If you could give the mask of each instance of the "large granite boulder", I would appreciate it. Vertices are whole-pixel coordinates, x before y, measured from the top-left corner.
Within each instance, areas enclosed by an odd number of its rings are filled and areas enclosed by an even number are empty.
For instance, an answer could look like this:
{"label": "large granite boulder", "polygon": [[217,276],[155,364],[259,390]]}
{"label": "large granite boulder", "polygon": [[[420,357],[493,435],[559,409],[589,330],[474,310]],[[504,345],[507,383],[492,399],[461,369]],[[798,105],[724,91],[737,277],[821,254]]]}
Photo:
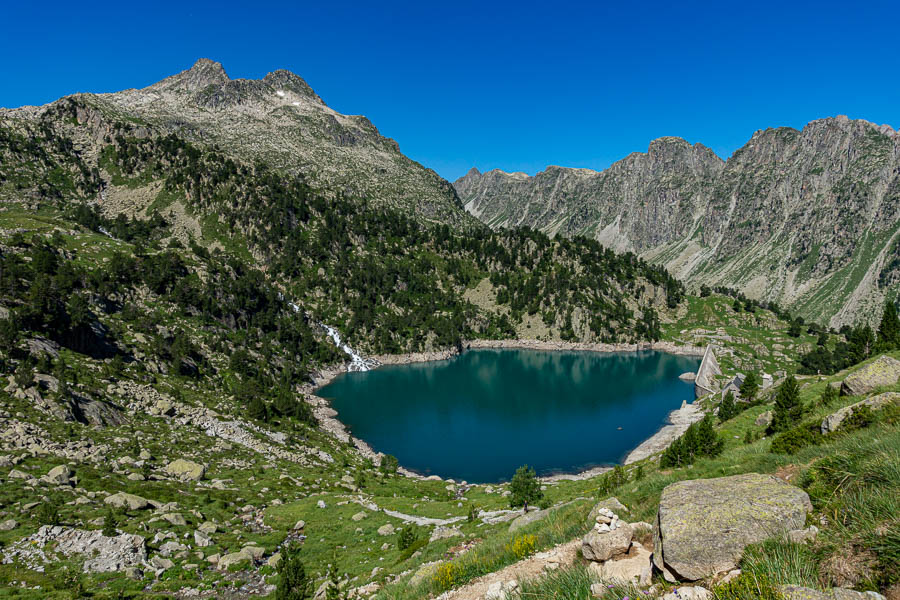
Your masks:
{"label": "large granite boulder", "polygon": [[117,508],[121,508],[126,507],[130,510],[138,510],[145,509],[152,506],[151,502],[143,497],[123,492],[119,492],[105,498],[104,501],[107,504]]}
{"label": "large granite boulder", "polygon": [[614,557],[627,553],[630,549],[633,536],[633,528],[629,525],[624,523],[612,531],[599,532],[595,529],[585,535],[582,541],[582,553],[585,558],[592,561],[602,562]]}
{"label": "large granite boulder", "polygon": [[202,479],[206,472],[206,467],[198,463],[180,458],[166,465],[165,471],[170,475],[182,481],[198,481]]}
{"label": "large granite boulder", "polygon": [[804,527],[806,514],[813,509],[807,493],[771,475],[749,474],[711,479],[682,481],[667,486],[662,493],[654,531],[654,564],[662,571],[680,579],[692,581],[735,569],[746,545]]}
{"label": "large granite boulder", "polygon": [[869,393],[879,387],[896,384],[900,378],[900,361],[888,356],[881,356],[876,360],[846,377],[841,385],[841,394],[846,395],[861,395]]}
{"label": "large granite boulder", "polygon": [[822,434],[827,434],[838,430],[845,419],[851,415],[855,409],[866,406],[873,410],[879,410],[892,403],[900,405],[900,393],[892,392],[887,392],[872,397],[840,409],[834,413],[825,417],[821,425],[821,430]]}

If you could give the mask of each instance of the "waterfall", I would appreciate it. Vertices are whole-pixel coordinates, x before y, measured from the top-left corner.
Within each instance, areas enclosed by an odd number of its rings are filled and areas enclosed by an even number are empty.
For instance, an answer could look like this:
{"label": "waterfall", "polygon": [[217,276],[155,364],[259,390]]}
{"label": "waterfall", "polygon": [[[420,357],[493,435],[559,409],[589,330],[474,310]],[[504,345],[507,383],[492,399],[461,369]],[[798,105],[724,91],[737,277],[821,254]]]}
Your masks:
{"label": "waterfall", "polygon": [[[364,358],[353,350],[348,344],[342,342],[339,332],[335,329],[323,323],[318,323],[326,332],[329,337],[333,340],[334,344],[350,357],[350,362],[347,368],[348,372],[367,371],[380,365],[377,360],[369,358]],[[294,312],[299,313],[301,309],[296,303],[288,301],[287,303]],[[283,296],[279,292],[279,298],[283,300]]]}

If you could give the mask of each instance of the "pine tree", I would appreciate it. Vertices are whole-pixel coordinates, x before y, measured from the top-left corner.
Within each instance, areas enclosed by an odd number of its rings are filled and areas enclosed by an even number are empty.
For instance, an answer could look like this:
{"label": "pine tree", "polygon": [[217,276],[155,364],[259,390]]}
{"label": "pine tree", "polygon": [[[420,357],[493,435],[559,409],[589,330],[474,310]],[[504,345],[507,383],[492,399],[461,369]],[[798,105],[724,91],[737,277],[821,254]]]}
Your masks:
{"label": "pine tree", "polygon": [[663,453],[660,463],[660,468],[669,468],[682,466],[683,462],[683,454],[682,450],[683,444],[682,439],[680,436],[670,444]]}
{"label": "pine tree", "polygon": [[696,453],[697,456],[713,457],[719,455],[722,451],[724,447],[724,440],[718,435],[713,426],[712,418],[710,414],[706,414],[702,420],[697,424],[696,439],[697,448]]}
{"label": "pine tree", "polygon": [[275,596],[276,600],[305,600],[311,597],[310,582],[306,574],[304,565],[300,558],[300,546],[294,543],[283,550],[282,559],[278,565],[278,573],[279,577]]}
{"label": "pine tree", "polygon": [[118,524],[118,522],[111,508],[110,508],[105,516],[101,534],[106,537],[114,537],[118,535],[116,528]]}
{"label": "pine tree", "polygon": [[802,407],[799,396],[799,386],[795,377],[791,374],[779,388],[776,398],[772,421],[769,427],[771,432],[780,432],[789,429],[797,423],[802,416]]}
{"label": "pine tree", "polygon": [[745,378],[740,387],[739,391],[741,398],[750,403],[754,402],[761,386],[761,381],[757,371],[751,371]]}
{"label": "pine tree", "polygon": [[537,479],[535,470],[527,466],[529,465],[524,465],[518,468],[510,483],[510,507],[524,506],[526,512],[529,503],[535,504],[543,497],[543,493],[540,488],[540,483]]}
{"label": "pine tree", "polygon": [[718,417],[720,422],[724,422],[732,418],[736,413],[736,409],[734,401],[734,396],[732,391],[728,391],[721,403],[719,408]]}
{"label": "pine tree", "polygon": [[397,458],[390,454],[385,454],[382,458],[380,463],[379,470],[384,474],[388,476],[395,474],[400,466]]}
{"label": "pine tree", "polygon": [[250,400],[247,409],[247,416],[255,420],[266,421],[268,417],[268,410],[266,405],[260,396],[253,396]]}
{"label": "pine tree", "polygon": [[886,351],[900,348],[900,319],[898,315],[896,306],[891,300],[886,300],[881,322],[877,331],[879,350]]}

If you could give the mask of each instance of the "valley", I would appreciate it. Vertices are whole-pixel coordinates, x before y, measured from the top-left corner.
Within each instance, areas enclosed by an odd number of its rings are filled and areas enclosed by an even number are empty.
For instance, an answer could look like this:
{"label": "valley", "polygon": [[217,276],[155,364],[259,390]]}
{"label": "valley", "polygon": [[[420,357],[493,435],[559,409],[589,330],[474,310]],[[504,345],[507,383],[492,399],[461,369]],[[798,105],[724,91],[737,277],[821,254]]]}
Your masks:
{"label": "valley", "polygon": [[[764,131],[728,165],[703,148],[668,138],[603,175],[552,169],[534,178],[472,173],[455,187],[404,155],[365,118],[334,112],[298,75],[278,70],[259,80],[230,79],[220,64],[202,58],[191,68],[140,90],[68,96],[45,106],[0,111],[0,598],[288,598],[405,600],[658,597],[797,598],[785,585],[829,597],[897,597],[900,350],[900,323],[892,312],[895,222],[893,132],[839,119],[811,125],[808,132]],[[717,364],[687,418],[663,445],[624,459],[694,392],[678,375],[695,368],[708,347]],[[774,181],[770,154],[788,154],[807,166],[810,138],[848,172],[846,195],[828,196],[838,183],[832,170]],[[536,181],[552,176],[549,188],[579,190],[557,214],[544,210]],[[821,219],[803,211],[792,193],[823,194]],[[595,189],[629,204],[628,215],[597,209]],[[746,513],[756,488],[779,510]],[[772,212],[785,219],[736,228],[738,220]],[[600,466],[583,476],[536,477]],[[690,531],[669,527],[690,518]],[[774,196],[751,182],[775,186]]]}

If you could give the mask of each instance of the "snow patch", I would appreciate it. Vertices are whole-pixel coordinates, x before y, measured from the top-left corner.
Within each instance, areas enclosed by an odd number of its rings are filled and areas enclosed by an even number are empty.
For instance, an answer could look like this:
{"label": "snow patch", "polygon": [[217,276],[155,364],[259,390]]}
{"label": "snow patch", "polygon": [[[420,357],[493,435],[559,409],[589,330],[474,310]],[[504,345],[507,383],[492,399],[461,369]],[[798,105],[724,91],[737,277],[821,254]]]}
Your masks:
{"label": "snow patch", "polygon": [[279,90],[275,92],[277,96],[282,98],[285,97],[285,92],[281,90]]}

